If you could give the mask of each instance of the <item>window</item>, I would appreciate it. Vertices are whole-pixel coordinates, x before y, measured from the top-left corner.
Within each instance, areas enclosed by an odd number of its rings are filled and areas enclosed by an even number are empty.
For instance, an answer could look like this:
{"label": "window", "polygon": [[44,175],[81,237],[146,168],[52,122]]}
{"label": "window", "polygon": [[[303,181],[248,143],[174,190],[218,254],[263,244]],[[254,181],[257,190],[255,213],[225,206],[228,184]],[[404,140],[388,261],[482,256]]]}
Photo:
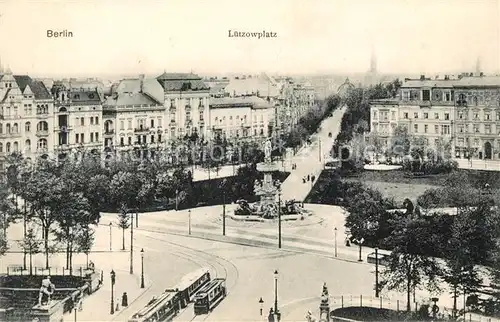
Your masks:
{"label": "window", "polygon": [[391,119],[394,120],[396,119],[396,115],[395,111],[391,111]]}
{"label": "window", "polygon": [[151,135],[151,136],[150,140],[151,138],[150,142],[153,143],[155,142],[155,138],[154,135]]}
{"label": "window", "polygon": [[490,134],[492,133],[491,130],[491,125],[485,125],[485,132],[486,134]]}
{"label": "window", "polygon": [[175,107],[175,99],[171,99],[170,102],[170,107],[173,107],[171,108]]}
{"label": "window", "polygon": [[450,133],[450,126],[448,125],[442,125],[442,134],[447,135],[451,134]]}
{"label": "window", "polygon": [[160,142],[161,144],[162,140],[162,135],[160,134],[158,134],[158,142]]}
{"label": "window", "polygon": [[458,141],[458,145],[460,146],[464,146],[465,145],[464,138],[459,138]]}
{"label": "window", "polygon": [[402,98],[405,102],[406,101],[410,100],[410,92],[408,91],[402,91]]}
{"label": "window", "polygon": [[439,126],[437,125],[434,126],[434,131],[435,133],[439,133]]}
{"label": "window", "polygon": [[6,152],[9,153],[11,152],[11,144],[9,141],[6,145]]}
{"label": "window", "polygon": [[124,146],[124,137],[120,137],[120,146]]}
{"label": "window", "polygon": [[474,125],[473,128],[474,133],[479,133],[480,132],[479,127],[479,125]]}
{"label": "window", "polygon": [[434,117],[435,119],[439,119],[439,113],[434,113]]}
{"label": "window", "polygon": [[128,145],[132,145],[132,137],[128,137]]}
{"label": "window", "polygon": [[31,142],[28,138],[25,142],[25,151],[30,152],[31,152]]}
{"label": "window", "polygon": [[85,133],[81,133],[81,143],[85,143],[84,134]]}
{"label": "window", "polygon": [[485,115],[485,120],[487,121],[491,120],[491,113],[490,112],[486,112]]}
{"label": "window", "polygon": [[150,122],[151,124],[151,128],[154,128],[155,126],[154,118],[153,120],[152,118]]}
{"label": "window", "polygon": [[93,125],[94,123],[94,118],[92,117],[90,117],[90,125]]}
{"label": "window", "polygon": [[474,139],[474,144],[475,146],[479,146],[479,139]]}
{"label": "window", "polygon": [[132,129],[132,119],[128,119],[128,127],[126,128],[131,129]]}
{"label": "window", "polygon": [[26,122],[25,125],[25,132],[30,132],[31,124],[30,122]]}
{"label": "window", "polygon": [[465,126],[462,125],[458,126],[459,133],[464,133],[464,127]]}
{"label": "window", "polygon": [[374,111],[373,114],[373,118],[376,119],[377,119],[377,111]]}
{"label": "window", "polygon": [[12,133],[17,134],[19,131],[17,122],[16,124],[15,122],[12,128]]}
{"label": "window", "polygon": [[98,142],[99,142],[99,134],[97,131],[95,134],[95,141]]}
{"label": "window", "polygon": [[430,101],[430,90],[422,90],[422,100],[425,101]]}
{"label": "window", "polygon": [[447,101],[447,102],[451,101],[451,94],[450,92],[446,92],[445,95],[445,101]]}
{"label": "window", "polygon": [[434,145],[437,146],[439,145],[439,139],[435,139],[434,141]]}
{"label": "window", "polygon": [[90,142],[94,142],[94,133],[90,133]]}
{"label": "window", "polygon": [[120,130],[124,130],[124,122],[122,119],[120,122]]}
{"label": "window", "polygon": [[424,126],[424,133],[428,133],[428,126],[426,123]]}
{"label": "window", "polygon": [[81,122],[81,126],[84,126],[85,125],[84,118],[83,116],[80,120]]}
{"label": "window", "polygon": [[414,124],[414,132],[417,133],[418,131],[418,124]]}
{"label": "window", "polygon": [[42,138],[43,139],[39,139],[38,144],[38,148],[41,149],[46,149],[47,147],[47,140]]}
{"label": "window", "polygon": [[75,135],[75,143],[79,143],[79,135],[77,132]]}
{"label": "window", "polygon": [[95,118],[95,124],[98,125],[99,125],[99,118],[97,115]]}
{"label": "window", "polygon": [[449,113],[445,113],[444,116],[445,116],[445,120],[449,120],[450,113],[449,115]]}
{"label": "window", "polygon": [[204,114],[205,113],[201,112],[199,114],[199,120],[202,121],[204,120]]}
{"label": "window", "polygon": [[458,114],[458,118],[461,119],[465,118],[464,117],[464,116],[463,112],[459,112]]}
{"label": "window", "polygon": [[424,119],[428,119],[428,114],[426,111],[424,114]]}
{"label": "window", "polygon": [[418,119],[418,112],[414,112],[414,118],[417,119]]}
{"label": "window", "polygon": [[406,119],[408,119],[408,113],[406,112],[403,113],[403,118]]}
{"label": "window", "polygon": [[473,99],[474,105],[477,106],[478,104],[478,100],[477,96],[474,96]]}

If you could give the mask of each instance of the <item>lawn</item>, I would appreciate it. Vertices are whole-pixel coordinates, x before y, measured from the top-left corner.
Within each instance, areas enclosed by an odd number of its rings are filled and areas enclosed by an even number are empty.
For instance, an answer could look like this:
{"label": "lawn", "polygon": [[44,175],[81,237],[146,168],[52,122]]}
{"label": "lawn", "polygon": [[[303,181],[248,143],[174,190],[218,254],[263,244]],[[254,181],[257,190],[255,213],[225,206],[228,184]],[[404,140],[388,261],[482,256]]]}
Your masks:
{"label": "lawn", "polygon": [[396,201],[396,203],[400,204],[407,198],[414,201],[422,194],[427,190],[432,188],[436,188],[439,186],[435,184],[433,185],[429,184],[419,183],[422,181],[404,183],[396,182],[369,181],[365,181],[358,178],[350,178],[345,181],[361,181],[366,185],[370,187],[380,191],[385,197],[392,198]]}

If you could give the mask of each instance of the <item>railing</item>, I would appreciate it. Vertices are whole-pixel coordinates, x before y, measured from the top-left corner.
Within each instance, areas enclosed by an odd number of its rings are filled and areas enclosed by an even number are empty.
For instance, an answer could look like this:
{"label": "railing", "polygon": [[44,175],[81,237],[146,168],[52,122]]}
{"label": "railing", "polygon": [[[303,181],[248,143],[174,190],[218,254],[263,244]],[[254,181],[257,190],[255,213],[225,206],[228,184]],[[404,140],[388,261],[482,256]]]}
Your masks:
{"label": "railing", "polygon": [[104,135],[112,135],[116,132],[114,130],[105,130]]}
{"label": "railing", "polygon": [[134,132],[138,133],[136,132],[149,132],[150,129],[148,128],[135,128],[134,131]]}
{"label": "railing", "polygon": [[44,267],[32,267],[32,274],[30,274],[29,266],[26,270],[20,265],[11,265],[7,267],[6,274],[9,275],[19,275],[24,276],[29,275],[38,276],[47,275],[76,276],[83,277],[89,274],[94,273],[94,269],[83,266],[78,266],[72,269],[68,269],[63,267],[49,267],[48,269]]}
{"label": "railing", "polygon": [[37,130],[36,132],[36,136],[48,136],[49,134],[48,130]]}

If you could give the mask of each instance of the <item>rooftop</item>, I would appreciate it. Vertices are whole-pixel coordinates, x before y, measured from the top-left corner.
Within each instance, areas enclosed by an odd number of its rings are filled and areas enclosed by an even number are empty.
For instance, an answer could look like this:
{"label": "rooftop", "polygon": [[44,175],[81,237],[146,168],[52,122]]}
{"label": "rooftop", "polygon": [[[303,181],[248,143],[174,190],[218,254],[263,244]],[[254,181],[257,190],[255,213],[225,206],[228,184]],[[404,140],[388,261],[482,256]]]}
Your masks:
{"label": "rooftop", "polygon": [[214,98],[210,99],[210,108],[228,108],[249,107],[255,109],[262,109],[273,108],[273,105],[266,100],[262,98],[255,96],[244,96],[240,97],[234,97]]}
{"label": "rooftop", "polygon": [[27,86],[30,88],[36,100],[37,99],[52,99],[51,95],[45,86],[42,81],[36,81],[32,79],[27,75],[14,75],[14,77],[22,93],[23,92],[24,92]]}
{"label": "rooftop", "polygon": [[225,91],[234,96],[249,95],[256,95],[260,97],[275,97],[279,95],[279,89],[275,86],[275,82],[265,75],[260,75],[262,76],[243,79],[232,79],[226,87]]}

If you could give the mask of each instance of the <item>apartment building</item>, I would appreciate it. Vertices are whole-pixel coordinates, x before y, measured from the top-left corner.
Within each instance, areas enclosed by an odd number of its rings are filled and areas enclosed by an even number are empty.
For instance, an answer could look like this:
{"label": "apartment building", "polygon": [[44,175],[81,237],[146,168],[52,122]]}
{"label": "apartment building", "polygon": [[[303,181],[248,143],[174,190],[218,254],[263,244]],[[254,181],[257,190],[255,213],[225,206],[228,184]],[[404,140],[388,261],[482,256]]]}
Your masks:
{"label": "apartment building", "polygon": [[103,101],[104,99],[98,88],[91,89],[86,87],[68,87],[69,85],[59,82],[55,82],[51,90],[54,99],[55,109],[53,114],[54,122],[54,151],[60,159],[64,159],[68,154],[82,154],[88,152],[98,155],[102,152],[103,140],[102,135]]}
{"label": "apartment building", "polygon": [[446,76],[442,79],[430,79],[423,76],[417,80],[406,79],[400,89],[398,98],[394,100],[377,100],[371,102],[371,132],[379,135],[386,144],[390,144],[396,126],[405,126],[410,134],[424,137],[429,145],[436,146],[441,142],[450,143],[456,158],[500,159],[500,77],[490,77],[482,75],[463,74],[456,78]]}
{"label": "apartment building", "polygon": [[14,75],[10,69],[3,69],[0,65],[0,169],[4,170],[6,157],[13,152],[20,152],[24,154],[26,158],[32,159],[38,156],[45,156],[54,150],[55,142],[55,134],[53,130],[54,122],[53,114],[54,112],[54,105],[51,94],[42,82],[34,80],[26,75]]}
{"label": "apartment building", "polygon": [[163,89],[166,121],[165,128],[167,129],[168,139],[172,141],[192,134],[197,133],[199,137],[206,138],[210,137],[209,128],[209,111],[210,89],[198,75],[187,73],[164,73],[156,78],[156,79]]}
{"label": "apartment building", "polygon": [[221,98],[212,98],[210,102],[210,117],[211,131],[213,136],[221,135],[219,136],[229,140],[244,139],[260,140],[271,136],[274,119],[274,106],[266,100],[255,96],[247,96],[249,97]]}

